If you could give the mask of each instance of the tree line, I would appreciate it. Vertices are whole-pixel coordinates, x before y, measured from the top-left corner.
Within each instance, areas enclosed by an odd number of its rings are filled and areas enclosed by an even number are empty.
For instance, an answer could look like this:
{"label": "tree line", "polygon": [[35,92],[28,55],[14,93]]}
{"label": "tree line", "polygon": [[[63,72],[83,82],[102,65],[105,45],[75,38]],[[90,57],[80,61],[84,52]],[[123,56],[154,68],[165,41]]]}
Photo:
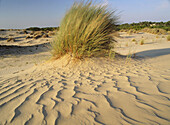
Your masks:
{"label": "tree line", "polygon": [[164,22],[150,22],[144,21],[146,22],[133,23],[129,24],[127,23],[119,25],[116,25],[116,30],[118,30],[118,31],[122,29],[131,29],[140,30],[146,27],[151,28],[159,28],[163,29],[167,31],[170,31],[170,21]]}

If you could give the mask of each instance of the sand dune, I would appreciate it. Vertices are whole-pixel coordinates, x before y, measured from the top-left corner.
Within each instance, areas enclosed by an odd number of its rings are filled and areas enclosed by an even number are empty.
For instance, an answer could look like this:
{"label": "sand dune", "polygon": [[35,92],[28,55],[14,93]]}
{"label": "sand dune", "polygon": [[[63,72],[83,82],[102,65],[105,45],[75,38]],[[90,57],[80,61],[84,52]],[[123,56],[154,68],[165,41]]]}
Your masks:
{"label": "sand dune", "polygon": [[[168,45],[166,48],[156,48],[137,52],[137,57],[128,59],[119,55],[116,59],[96,58],[87,59],[82,62],[73,60],[67,56],[64,57],[56,61],[45,61],[47,57],[50,57],[50,53],[45,50],[26,55],[21,54],[14,58],[7,55],[2,55],[7,57],[0,61],[0,63],[6,67],[0,69],[0,124],[27,125],[27,124],[34,125],[46,124],[51,125],[53,124],[66,125],[70,124],[75,125],[80,124],[113,125],[117,125],[121,124],[126,125],[130,124],[141,125],[147,124],[156,125],[166,125],[170,124],[170,64],[169,66],[170,56]],[[5,70],[11,70],[6,64],[2,64],[3,61],[7,62],[10,60],[16,60],[14,69],[9,72]],[[22,59],[22,63],[26,63],[25,62],[30,59],[28,66],[24,65],[19,68],[23,69],[17,72],[17,65]],[[39,60],[36,65],[31,63],[35,55],[36,53],[38,55],[34,58]],[[146,45],[148,48],[152,47],[152,43],[151,45]]]}

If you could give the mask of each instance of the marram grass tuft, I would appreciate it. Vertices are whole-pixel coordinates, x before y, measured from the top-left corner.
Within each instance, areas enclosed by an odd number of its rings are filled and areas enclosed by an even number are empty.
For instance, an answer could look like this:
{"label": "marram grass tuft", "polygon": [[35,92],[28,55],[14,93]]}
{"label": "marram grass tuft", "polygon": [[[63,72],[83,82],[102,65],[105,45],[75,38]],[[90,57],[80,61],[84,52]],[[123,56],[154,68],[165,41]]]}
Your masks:
{"label": "marram grass tuft", "polygon": [[98,56],[108,55],[110,52],[113,46],[111,48],[111,43],[115,42],[113,38],[112,39],[112,34],[114,30],[114,27],[117,22],[118,18],[114,15],[116,11],[111,11],[107,10],[107,6],[99,5],[95,5],[90,2],[85,3],[83,2],[79,2],[78,4],[76,1],[66,14],[62,21],[60,25],[60,29],[56,35],[56,36],[51,44],[53,57],[59,58],[64,55],[68,54],[73,57],[79,59],[87,57]]}

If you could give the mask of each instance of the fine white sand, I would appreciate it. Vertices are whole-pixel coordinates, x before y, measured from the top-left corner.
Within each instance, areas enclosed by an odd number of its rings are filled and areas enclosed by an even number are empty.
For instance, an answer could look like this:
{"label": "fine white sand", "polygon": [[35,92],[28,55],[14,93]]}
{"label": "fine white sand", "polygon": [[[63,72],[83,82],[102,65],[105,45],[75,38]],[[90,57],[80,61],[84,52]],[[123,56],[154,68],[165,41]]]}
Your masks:
{"label": "fine white sand", "polygon": [[[156,35],[146,34],[148,33],[127,35],[126,33],[121,33],[121,38],[115,38],[118,42],[115,51],[123,55],[131,55],[136,57],[134,58],[128,58],[125,56],[119,56],[114,59],[98,58],[85,59],[84,61],[80,61],[74,60],[67,55],[58,60],[49,60],[51,55],[46,44],[40,41],[33,45],[27,45],[25,40],[23,39],[24,46],[20,47],[16,46],[4,46],[5,40],[0,48],[0,124],[24,125],[44,125],[46,124],[51,125],[55,124],[64,125],[74,125],[85,124],[89,125],[93,124],[98,125],[102,124],[111,125],[132,125],[130,124],[141,125],[147,124],[154,125],[170,125],[170,43],[163,37],[159,35],[160,38],[156,38]],[[139,44],[141,38],[145,39],[144,42],[144,46]],[[139,43],[137,44],[131,41],[134,37]]]}

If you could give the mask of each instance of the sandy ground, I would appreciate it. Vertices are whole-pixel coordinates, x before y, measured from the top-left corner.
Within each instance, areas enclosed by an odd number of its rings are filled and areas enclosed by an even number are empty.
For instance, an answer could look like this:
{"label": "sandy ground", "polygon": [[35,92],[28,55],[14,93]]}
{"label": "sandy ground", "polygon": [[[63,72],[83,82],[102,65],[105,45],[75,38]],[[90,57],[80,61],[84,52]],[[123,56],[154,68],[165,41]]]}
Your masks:
{"label": "sandy ground", "polygon": [[[47,125],[45,124],[51,125],[55,124],[64,125],[74,125],[85,124],[89,125],[93,124],[98,125],[129,125],[133,124],[138,125],[170,125],[170,42],[166,41],[166,36],[160,36],[144,33],[128,35],[125,33],[120,33],[121,37],[116,39],[118,42],[114,50],[123,55],[131,55],[129,56],[119,56],[115,59],[97,58],[86,59],[82,62],[73,60],[67,56],[64,57],[56,61],[47,61],[51,56],[50,52],[48,49],[49,42],[44,39],[33,40],[31,45],[24,39],[17,42],[19,43],[6,43],[9,45],[4,47],[5,41],[4,39],[0,41],[0,118],[0,124],[24,125]],[[140,45],[140,39],[144,39],[144,45]],[[131,56],[135,56],[135,58],[127,58]],[[136,42],[132,41],[134,38]],[[5,38],[5,33],[3,35]]]}

